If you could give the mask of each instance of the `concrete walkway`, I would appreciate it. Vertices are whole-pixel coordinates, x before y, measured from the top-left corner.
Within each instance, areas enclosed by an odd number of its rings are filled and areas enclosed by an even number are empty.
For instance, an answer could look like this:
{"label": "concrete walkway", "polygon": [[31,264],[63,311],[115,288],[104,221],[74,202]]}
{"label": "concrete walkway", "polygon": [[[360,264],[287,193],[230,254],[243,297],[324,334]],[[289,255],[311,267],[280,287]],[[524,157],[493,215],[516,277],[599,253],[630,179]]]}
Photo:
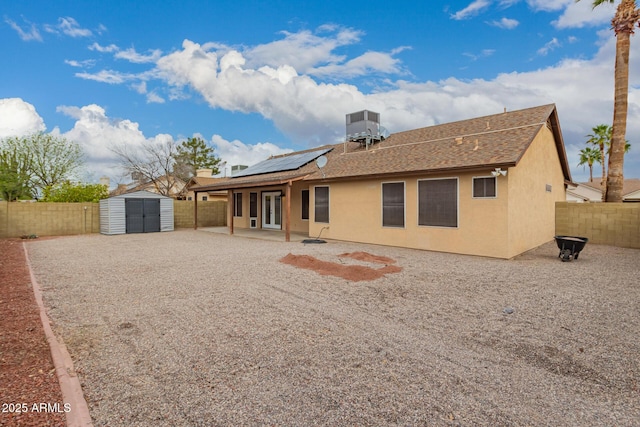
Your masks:
{"label": "concrete walkway", "polygon": [[[240,228],[236,228],[234,231],[233,236],[238,237],[249,238],[272,241],[278,241],[285,242],[285,232],[282,230],[249,229]],[[200,227],[196,230],[228,235],[229,235],[229,227]],[[290,242],[301,242],[305,239],[309,238],[308,234],[292,232],[290,234]]]}

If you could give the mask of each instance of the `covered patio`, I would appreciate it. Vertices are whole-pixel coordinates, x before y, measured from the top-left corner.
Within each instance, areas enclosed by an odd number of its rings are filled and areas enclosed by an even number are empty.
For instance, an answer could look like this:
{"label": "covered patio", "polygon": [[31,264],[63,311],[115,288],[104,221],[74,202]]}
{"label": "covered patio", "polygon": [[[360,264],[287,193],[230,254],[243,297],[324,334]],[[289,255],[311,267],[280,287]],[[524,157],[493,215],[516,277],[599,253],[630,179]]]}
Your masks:
{"label": "covered patio", "polygon": [[[198,227],[197,230],[206,232],[229,235],[246,238],[250,238],[262,240],[286,242],[286,232],[283,230],[248,229],[242,228],[236,228],[231,234],[229,228],[230,227],[223,226],[221,227]],[[301,242],[306,239],[310,239],[306,233],[290,232],[289,239],[290,242]]]}

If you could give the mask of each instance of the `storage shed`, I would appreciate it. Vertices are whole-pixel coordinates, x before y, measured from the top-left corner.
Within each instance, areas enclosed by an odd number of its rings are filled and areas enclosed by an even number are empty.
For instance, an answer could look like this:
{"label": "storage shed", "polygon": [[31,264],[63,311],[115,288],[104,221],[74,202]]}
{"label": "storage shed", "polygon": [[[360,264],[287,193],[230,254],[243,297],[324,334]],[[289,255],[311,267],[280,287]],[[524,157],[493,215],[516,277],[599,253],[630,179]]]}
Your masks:
{"label": "storage shed", "polygon": [[174,202],[172,198],[146,191],[138,191],[100,200],[100,232],[105,235],[174,231]]}

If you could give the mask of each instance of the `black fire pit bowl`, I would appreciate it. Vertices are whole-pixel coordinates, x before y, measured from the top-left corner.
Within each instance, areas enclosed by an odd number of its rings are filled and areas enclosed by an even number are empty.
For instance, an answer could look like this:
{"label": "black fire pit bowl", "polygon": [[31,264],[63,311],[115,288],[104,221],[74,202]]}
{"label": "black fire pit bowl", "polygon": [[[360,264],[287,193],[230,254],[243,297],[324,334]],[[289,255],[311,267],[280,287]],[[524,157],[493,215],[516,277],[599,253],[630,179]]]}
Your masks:
{"label": "black fire pit bowl", "polygon": [[585,246],[589,239],[584,237],[570,236],[558,236],[560,235],[554,237],[557,245],[560,251],[558,257],[564,262],[570,261],[574,259],[578,259],[580,253]]}

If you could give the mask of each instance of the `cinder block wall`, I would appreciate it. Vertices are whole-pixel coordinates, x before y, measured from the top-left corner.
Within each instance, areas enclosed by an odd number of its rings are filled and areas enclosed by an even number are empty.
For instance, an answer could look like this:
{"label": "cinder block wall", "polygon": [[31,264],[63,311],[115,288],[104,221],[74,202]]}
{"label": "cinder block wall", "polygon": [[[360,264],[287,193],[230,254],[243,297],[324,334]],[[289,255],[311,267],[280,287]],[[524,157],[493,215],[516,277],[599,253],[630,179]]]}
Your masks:
{"label": "cinder block wall", "polygon": [[99,218],[99,203],[50,203],[20,202],[0,202],[0,237],[19,237],[25,235],[50,236],[85,234],[99,232],[100,225]]}
{"label": "cinder block wall", "polygon": [[[198,209],[198,227],[227,226],[227,201],[198,201],[197,205]],[[174,201],[174,228],[194,228],[194,208],[195,202],[191,201]]]}
{"label": "cinder block wall", "polygon": [[590,243],[611,245],[621,247],[640,248],[640,203],[585,203],[557,202],[556,207],[556,235],[562,235],[587,237]]}
{"label": "cinder block wall", "polygon": [[[99,203],[72,203],[0,202],[0,238],[15,237],[20,237],[24,235],[52,236],[100,233]],[[227,201],[198,201],[198,227],[226,226],[227,220]],[[174,228],[194,228],[194,201],[174,201]]]}

